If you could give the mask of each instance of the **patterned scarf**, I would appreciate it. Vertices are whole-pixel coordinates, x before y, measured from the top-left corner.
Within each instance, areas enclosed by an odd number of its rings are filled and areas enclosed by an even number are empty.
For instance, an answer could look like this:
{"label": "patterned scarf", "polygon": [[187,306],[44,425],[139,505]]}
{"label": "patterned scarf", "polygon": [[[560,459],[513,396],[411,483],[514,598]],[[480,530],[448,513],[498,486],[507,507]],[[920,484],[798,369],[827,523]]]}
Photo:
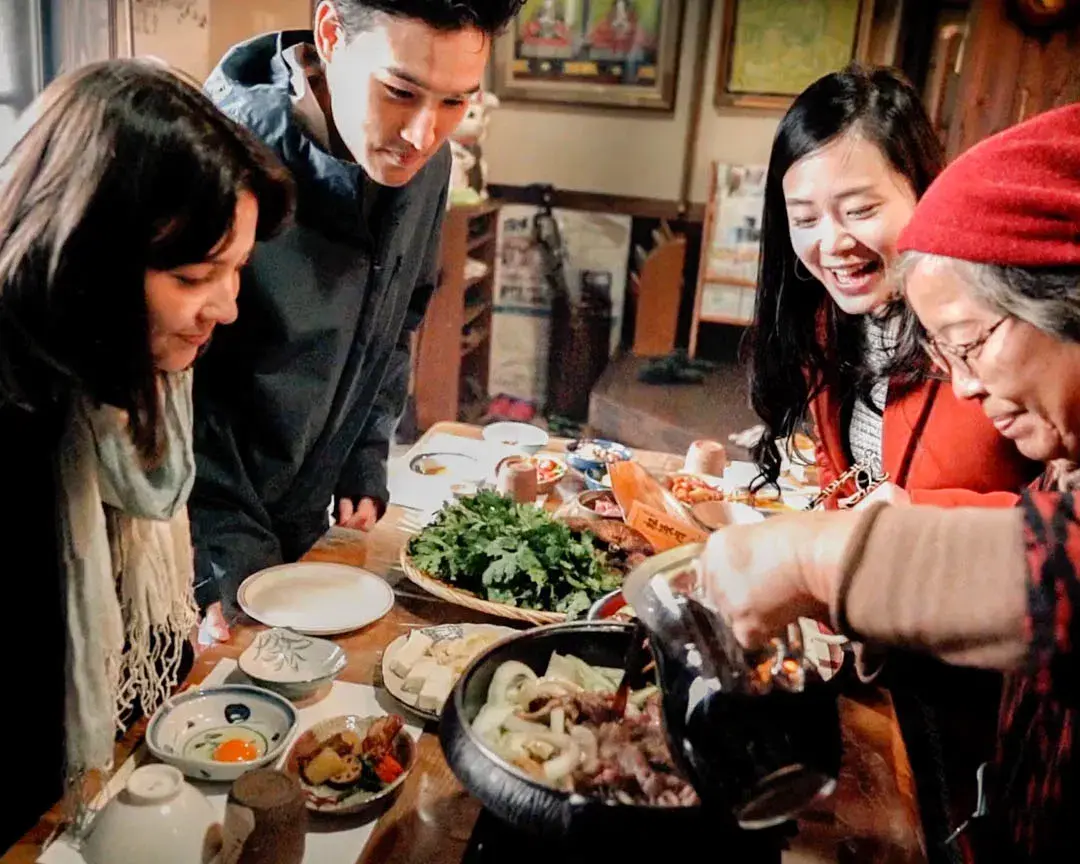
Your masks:
{"label": "patterned scarf", "polygon": [[68,634],[66,670],[66,750],[68,783],[81,799],[81,780],[89,771],[111,771],[115,738],[123,729],[122,717],[136,706],[149,716],[175,688],[185,639],[198,618],[193,596],[193,562],[186,503],[194,481],[191,371],[163,377],[162,403],[167,445],[163,464],[147,471],[129,436],[124,413],[112,407],[95,405],[84,397],[75,399],[59,453],[58,467],[63,493],[59,516]]}
{"label": "patterned scarf", "polygon": [[1080,648],[1080,554],[1080,501],[1075,494],[1080,488],[1080,472],[1076,464],[1055,461],[1022,500],[1029,577],[1028,594],[1029,669],[1008,677],[999,723],[998,784],[999,804],[1005,818],[998,826],[1009,833],[993,846],[995,860],[1028,862],[1078,860],[1080,844],[1073,824],[1080,801],[1080,772],[1074,746],[1080,703],[1078,692],[1077,653]]}

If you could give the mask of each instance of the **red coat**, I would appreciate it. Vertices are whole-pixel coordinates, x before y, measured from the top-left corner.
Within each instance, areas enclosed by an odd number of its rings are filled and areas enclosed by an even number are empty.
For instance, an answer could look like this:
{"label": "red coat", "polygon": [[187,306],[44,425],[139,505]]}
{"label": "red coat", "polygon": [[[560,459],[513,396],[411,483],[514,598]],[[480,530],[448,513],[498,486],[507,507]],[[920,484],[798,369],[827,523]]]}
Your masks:
{"label": "red coat", "polygon": [[[913,503],[949,507],[964,506],[1013,507],[1019,499],[1019,491],[1042,471],[1043,466],[1022,457],[1012,444],[996,431],[976,402],[958,399],[946,382],[930,381],[898,397],[889,392],[884,413],[882,452],[883,467],[892,482],[908,491]],[[812,401],[811,410],[817,431],[817,463],[822,489],[851,466],[845,447],[848,430],[841,425],[841,404],[835,393],[826,389]],[[828,504],[835,508],[837,495]]]}

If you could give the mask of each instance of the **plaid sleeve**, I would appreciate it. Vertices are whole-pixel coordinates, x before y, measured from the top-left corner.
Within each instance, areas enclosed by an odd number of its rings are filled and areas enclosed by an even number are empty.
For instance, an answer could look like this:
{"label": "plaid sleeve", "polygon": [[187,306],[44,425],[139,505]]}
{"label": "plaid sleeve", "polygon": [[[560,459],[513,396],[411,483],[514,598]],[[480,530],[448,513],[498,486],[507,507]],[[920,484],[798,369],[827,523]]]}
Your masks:
{"label": "plaid sleeve", "polygon": [[1024,494],[1021,505],[1024,512],[1026,554],[1028,566],[1028,613],[1027,620],[1030,670],[1036,690],[1043,695],[1053,692],[1061,698],[1080,692],[1076,646],[1080,637],[1080,577],[1080,524],[1074,493],[1050,493],[1029,491]]}

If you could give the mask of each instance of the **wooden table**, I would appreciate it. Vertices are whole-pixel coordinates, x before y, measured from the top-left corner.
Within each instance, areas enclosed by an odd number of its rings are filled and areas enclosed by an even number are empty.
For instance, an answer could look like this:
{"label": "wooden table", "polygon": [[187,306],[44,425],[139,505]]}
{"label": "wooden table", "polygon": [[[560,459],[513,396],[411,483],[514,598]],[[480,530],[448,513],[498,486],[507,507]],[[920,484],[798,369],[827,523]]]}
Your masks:
{"label": "wooden table", "polygon": [[[870,690],[861,698],[841,700],[845,755],[836,793],[828,803],[800,821],[800,832],[784,861],[790,864],[816,862],[923,862],[924,857],[912,778],[891,703],[886,694]],[[417,763],[394,804],[384,813],[357,864],[460,864],[480,809],[479,802],[460,786],[444,761],[434,727],[428,726],[420,738]],[[393,505],[370,535],[333,528],[305,558],[361,566],[387,579],[395,589],[396,605],[384,618],[361,631],[336,639],[348,654],[349,663],[341,678],[354,683],[375,684],[383,649],[394,639],[414,626],[463,621],[507,623],[430,597],[408,582],[398,568],[398,555],[409,535],[400,525],[407,511]],[[199,657],[187,683],[199,684],[221,658],[237,658],[262,627],[254,623],[241,623],[228,644],[216,646]],[[0,860],[20,864],[33,863],[60,820],[56,808]],[[638,451],[637,458],[648,470],[671,471],[681,467],[681,457]],[[133,729],[117,747],[118,766],[141,740],[145,722]],[[442,432],[478,439],[478,428],[449,422],[432,428],[426,437]],[[551,449],[560,450],[565,442],[553,442]]]}

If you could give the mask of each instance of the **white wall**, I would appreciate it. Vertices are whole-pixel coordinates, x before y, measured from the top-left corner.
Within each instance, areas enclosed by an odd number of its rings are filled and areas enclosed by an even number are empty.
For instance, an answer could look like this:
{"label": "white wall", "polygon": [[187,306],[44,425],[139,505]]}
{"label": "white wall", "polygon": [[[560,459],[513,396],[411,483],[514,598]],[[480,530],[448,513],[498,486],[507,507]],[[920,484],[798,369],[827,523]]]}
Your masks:
{"label": "white wall", "polygon": [[[549,106],[507,101],[493,114],[485,148],[491,182],[515,185],[544,182],[560,188],[609,194],[675,200],[679,197],[686,154],[686,144],[693,100],[704,100],[691,200],[706,200],[710,159],[744,162],[766,161],[778,115],[749,115],[713,107],[713,95],[723,0],[714,3],[713,21],[703,22],[704,0],[688,0],[683,31],[675,113]],[[709,49],[702,93],[693,94],[695,53],[701,26],[710,27]]]}
{"label": "white wall", "polygon": [[[155,55],[190,74],[199,81],[204,80],[228,48],[234,44],[263,32],[286,29],[310,28],[310,0],[134,0],[134,31],[136,55]],[[126,32],[121,40],[121,52],[125,53]]]}
{"label": "white wall", "polygon": [[[715,80],[725,0],[715,0],[711,21],[702,21],[706,0],[689,0],[683,29],[676,106],[673,114],[507,102],[492,116],[485,152],[492,183],[519,185],[541,182],[576,191],[676,200],[680,196],[692,102],[701,102],[701,115],[695,151],[690,200],[697,203],[707,200],[709,167],[713,160],[741,164],[766,163],[781,112],[769,113],[714,106]],[[903,0],[876,0],[871,53],[875,62],[893,62]],[[693,93],[698,35],[702,26],[710,28],[702,91]]]}

